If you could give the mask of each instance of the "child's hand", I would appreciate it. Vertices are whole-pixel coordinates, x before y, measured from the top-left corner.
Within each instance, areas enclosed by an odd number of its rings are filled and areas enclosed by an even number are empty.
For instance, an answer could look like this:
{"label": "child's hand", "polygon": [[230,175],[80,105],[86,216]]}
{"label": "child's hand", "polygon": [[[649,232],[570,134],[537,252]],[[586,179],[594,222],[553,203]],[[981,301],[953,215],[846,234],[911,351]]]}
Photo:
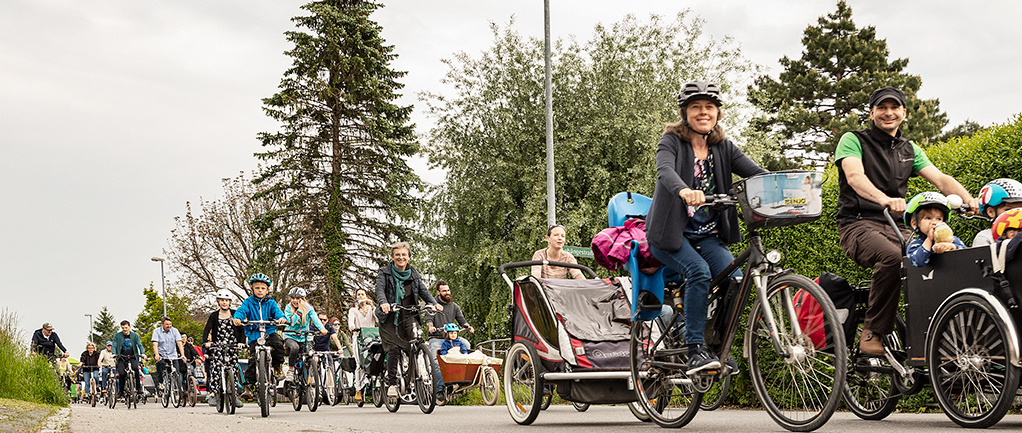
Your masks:
{"label": "child's hand", "polygon": [[949,251],[957,249],[956,245],[951,242],[941,242],[939,243],[935,243],[933,247],[933,253],[940,254]]}

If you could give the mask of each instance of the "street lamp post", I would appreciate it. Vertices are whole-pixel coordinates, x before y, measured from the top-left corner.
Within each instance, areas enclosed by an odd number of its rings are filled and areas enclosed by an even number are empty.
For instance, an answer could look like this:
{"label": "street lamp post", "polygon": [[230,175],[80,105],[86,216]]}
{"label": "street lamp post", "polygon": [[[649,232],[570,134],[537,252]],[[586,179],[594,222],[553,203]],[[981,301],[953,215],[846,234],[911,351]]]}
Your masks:
{"label": "street lamp post", "polygon": [[94,337],[93,315],[89,313],[85,313],[84,316],[86,316],[90,318],[89,342],[95,344]]}
{"label": "street lamp post", "polygon": [[165,259],[158,257],[152,257],[151,260],[155,262],[160,262],[161,272],[161,279],[163,295],[163,316],[165,317],[167,316],[166,301],[166,289],[164,273],[163,263]]}

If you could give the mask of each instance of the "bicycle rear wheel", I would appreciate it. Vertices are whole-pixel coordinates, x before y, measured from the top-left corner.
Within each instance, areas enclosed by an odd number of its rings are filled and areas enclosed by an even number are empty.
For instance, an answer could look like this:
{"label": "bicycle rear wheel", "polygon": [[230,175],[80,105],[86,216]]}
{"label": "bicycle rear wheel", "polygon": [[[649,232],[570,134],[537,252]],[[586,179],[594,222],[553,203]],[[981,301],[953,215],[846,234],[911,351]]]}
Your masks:
{"label": "bicycle rear wheel", "polygon": [[[757,299],[750,314],[746,339],[750,352],[750,369],[757,394],[768,413],[779,425],[791,431],[812,431],[826,423],[832,415],[841,399],[846,376],[847,350],[842,326],[838,321],[832,302],[823,290],[809,278],[795,274],[787,274],[771,280],[765,299]],[[810,308],[814,302],[819,305],[822,315],[799,319],[796,312],[796,303],[802,308]],[[772,331],[766,323],[764,308],[772,312],[780,347],[776,347],[772,341]],[[795,295],[802,294],[796,302]]]}
{"label": "bicycle rear wheel", "polygon": [[896,374],[886,360],[878,358],[860,356],[858,345],[863,327],[860,323],[852,341],[849,345],[849,363],[843,395],[845,406],[858,417],[865,420],[877,420],[884,419],[894,411],[900,398],[896,385]]}
{"label": "bicycle rear wheel", "polygon": [[436,362],[430,354],[429,347],[424,343],[419,343],[417,349],[413,348],[414,358],[414,382],[418,405],[421,411],[425,414],[430,414],[435,408],[436,402],[433,372],[439,370]]}
{"label": "bicycle rear wheel", "polygon": [[703,395],[695,391],[690,378],[685,375],[685,366],[687,362],[687,354],[682,341],[673,337],[674,327],[667,333],[660,332],[660,326],[655,320],[647,321],[640,320],[632,322],[632,333],[630,343],[630,370],[638,401],[642,408],[654,423],[663,427],[672,428],[682,427],[691,421],[697,412]]}
{"label": "bicycle rear wheel", "polygon": [[382,379],[378,376],[372,379],[373,383],[372,392],[371,391],[373,405],[377,408],[381,407],[384,403],[385,398],[385,394],[384,385]]}
{"label": "bicycle rear wheel", "polygon": [[996,424],[1012,406],[1020,380],[1020,368],[1011,363],[1006,341],[1010,338],[1009,324],[1004,321],[991,303],[979,295],[967,294],[942,307],[937,313],[933,332],[928,343],[927,359],[932,387],[942,409],[951,420],[962,427],[973,428],[985,428]]}
{"label": "bicycle rear wheel", "polygon": [[715,410],[721,406],[725,400],[729,391],[731,380],[731,375],[727,374],[721,379],[715,381],[708,391],[703,395],[702,402],[700,405],[700,409],[704,411],[711,411]]}

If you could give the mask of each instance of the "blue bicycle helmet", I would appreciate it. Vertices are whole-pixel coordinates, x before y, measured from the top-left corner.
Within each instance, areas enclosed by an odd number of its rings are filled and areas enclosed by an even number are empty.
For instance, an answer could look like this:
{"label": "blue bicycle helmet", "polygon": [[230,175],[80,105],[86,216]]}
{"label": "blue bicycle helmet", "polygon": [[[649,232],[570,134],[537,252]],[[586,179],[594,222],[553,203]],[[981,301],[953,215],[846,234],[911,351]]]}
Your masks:
{"label": "blue bicycle helmet", "polygon": [[270,277],[264,274],[260,273],[256,273],[251,276],[248,280],[249,286],[255,282],[263,282],[268,286],[272,286],[272,281]]}
{"label": "blue bicycle helmet", "polygon": [[449,323],[444,326],[444,331],[447,332],[460,332],[460,330],[459,326],[455,323]]}
{"label": "blue bicycle helmet", "polygon": [[910,225],[910,221],[912,221],[913,216],[919,209],[927,207],[934,207],[942,211],[945,222],[948,218],[950,211],[947,198],[941,193],[932,191],[928,191],[915,195],[909,202],[904,213],[904,220],[906,225]]}
{"label": "blue bicycle helmet", "polygon": [[1006,178],[999,178],[989,182],[981,188],[978,198],[980,214],[986,215],[986,209],[989,207],[996,207],[1005,202],[1010,203],[1022,202],[1022,183],[1012,179]]}

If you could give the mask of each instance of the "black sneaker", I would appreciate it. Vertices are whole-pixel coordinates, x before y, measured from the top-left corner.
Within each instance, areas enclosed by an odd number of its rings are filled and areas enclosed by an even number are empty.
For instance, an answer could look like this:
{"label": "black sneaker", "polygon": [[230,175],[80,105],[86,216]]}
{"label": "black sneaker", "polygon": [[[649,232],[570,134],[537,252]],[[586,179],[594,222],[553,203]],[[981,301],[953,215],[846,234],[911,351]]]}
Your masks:
{"label": "black sneaker", "polygon": [[688,366],[690,368],[686,371],[686,375],[691,375],[704,370],[720,369],[721,364],[715,355],[706,351],[702,344],[689,345],[688,358]]}
{"label": "black sneaker", "polygon": [[725,362],[726,374],[733,375],[737,375],[739,372],[739,367],[733,356],[729,356],[727,361]]}

